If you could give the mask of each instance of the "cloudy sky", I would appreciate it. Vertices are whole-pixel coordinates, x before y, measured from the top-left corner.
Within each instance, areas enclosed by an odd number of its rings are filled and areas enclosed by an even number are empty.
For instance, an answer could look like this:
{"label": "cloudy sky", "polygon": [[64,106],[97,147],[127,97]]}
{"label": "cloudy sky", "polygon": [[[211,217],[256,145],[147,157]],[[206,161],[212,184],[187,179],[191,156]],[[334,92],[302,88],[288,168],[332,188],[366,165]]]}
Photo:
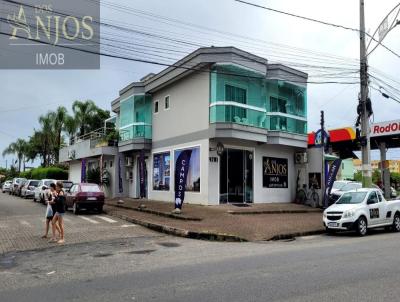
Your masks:
{"label": "cloudy sky", "polygon": [[[125,32],[123,37],[133,45],[138,44],[139,51],[134,54],[130,53],[130,57],[144,57],[170,63],[196,48],[193,44],[224,46],[232,45],[262,55],[273,62],[292,62],[309,67],[296,67],[313,75],[312,80],[318,80],[318,74],[321,81],[357,82],[357,74],[328,75],[322,66],[339,66],[346,70],[357,69],[357,59],[359,55],[359,38],[356,32],[310,22],[252,7],[230,0],[133,0],[129,1],[103,0],[101,10],[102,22],[124,26],[196,43],[174,45],[164,40],[147,40],[142,36]],[[118,96],[118,91],[131,82],[139,79],[145,74],[162,70],[160,66],[102,57],[100,70],[47,71],[43,70],[0,70],[0,151],[19,137],[27,138],[38,125],[38,117],[61,104],[70,109],[73,100],[93,99],[101,108],[110,109],[110,102]],[[320,110],[325,110],[326,121],[328,128],[354,125],[359,85],[342,84],[308,84],[308,118],[310,131],[318,129]],[[318,0],[248,0],[254,3],[297,14],[354,28],[359,28],[359,0],[322,1]],[[399,73],[400,59],[380,47],[368,58],[373,74],[400,90],[400,84],[389,79],[400,82]],[[372,34],[384,17],[399,1],[393,0],[366,0],[366,30]],[[382,97],[376,91],[371,91],[375,121],[398,119],[400,104]],[[384,44],[400,54],[400,26],[387,35]],[[164,49],[141,56],[140,51],[146,43]],[[5,166],[5,160],[10,161],[12,157],[0,158],[0,166]],[[391,157],[400,159],[400,151],[391,152]],[[0,52],[0,60],[6,59],[6,54]],[[181,23],[169,20],[178,19]]]}

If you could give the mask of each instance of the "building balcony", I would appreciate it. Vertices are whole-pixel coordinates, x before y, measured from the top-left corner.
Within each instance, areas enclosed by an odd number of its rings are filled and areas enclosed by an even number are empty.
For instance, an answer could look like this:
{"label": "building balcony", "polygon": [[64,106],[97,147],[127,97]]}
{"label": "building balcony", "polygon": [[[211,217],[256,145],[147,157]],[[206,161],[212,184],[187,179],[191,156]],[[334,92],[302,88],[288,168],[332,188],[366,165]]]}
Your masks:
{"label": "building balcony", "polygon": [[79,160],[84,158],[97,157],[103,155],[116,155],[118,152],[118,141],[112,138],[110,134],[114,129],[101,128],[87,134],[71,139],[70,144],[62,148],[59,153],[59,158],[60,162],[68,162],[74,160]]}
{"label": "building balcony", "polygon": [[210,121],[212,132],[212,136],[217,137],[230,137],[251,140],[261,142],[267,142],[267,137],[269,133],[276,132],[281,132],[298,135],[306,135],[307,131],[307,120],[305,117],[279,112],[269,112],[264,108],[254,106],[245,104],[227,101],[220,101],[210,104]]}
{"label": "building balcony", "polygon": [[152,129],[152,125],[142,122],[137,122],[120,128],[119,131],[119,142],[118,144],[120,152],[123,152],[133,150],[151,149]]}

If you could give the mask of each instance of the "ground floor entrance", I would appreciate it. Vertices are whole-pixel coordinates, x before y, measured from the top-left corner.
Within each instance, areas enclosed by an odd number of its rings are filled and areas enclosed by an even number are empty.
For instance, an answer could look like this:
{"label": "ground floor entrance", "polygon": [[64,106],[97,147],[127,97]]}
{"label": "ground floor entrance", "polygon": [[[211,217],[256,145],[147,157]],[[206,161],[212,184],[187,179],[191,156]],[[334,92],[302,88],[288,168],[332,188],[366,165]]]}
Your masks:
{"label": "ground floor entrance", "polygon": [[220,157],[220,162],[219,173],[220,177],[219,188],[219,197],[220,203],[249,203],[253,202],[253,161],[254,155],[252,151],[236,149],[225,149]]}

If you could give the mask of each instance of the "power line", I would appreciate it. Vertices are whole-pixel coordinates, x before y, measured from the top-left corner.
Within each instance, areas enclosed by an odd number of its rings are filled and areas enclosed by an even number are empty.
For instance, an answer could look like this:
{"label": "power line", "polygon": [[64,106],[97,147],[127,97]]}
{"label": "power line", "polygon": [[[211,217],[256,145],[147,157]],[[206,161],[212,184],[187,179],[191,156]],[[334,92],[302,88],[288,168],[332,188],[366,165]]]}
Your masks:
{"label": "power line", "polygon": [[241,0],[233,0],[237,2],[238,2],[255,7],[274,12],[301,19],[308,21],[314,22],[325,25],[352,31],[359,32],[359,30],[358,29],[345,26],[325,21],[319,20],[313,18],[302,16],[295,14],[279,10],[272,8]]}
{"label": "power line", "polygon": [[[169,64],[157,61],[149,60],[147,59],[133,58],[125,56],[113,54],[98,52],[86,49],[75,48],[75,47],[64,45],[56,45],[57,47],[74,50],[81,52],[90,54],[95,55],[99,55],[112,58],[120,59],[137,62],[155,65],[183,69],[198,72],[211,72],[208,70],[203,70],[200,68],[195,68],[181,65],[173,64]],[[324,84],[359,84],[359,82],[355,81],[300,81],[293,79],[287,79],[291,82],[295,83]],[[234,73],[218,72],[219,74],[242,77],[246,78],[261,79],[265,79],[265,77],[253,76]],[[15,37],[35,42],[42,44],[55,46],[51,43],[39,40],[30,39],[26,37],[15,35]],[[1,35],[10,36],[10,33],[0,32]]]}
{"label": "power line", "polygon": [[[242,3],[248,5],[266,10],[271,11],[289,16],[321,24],[334,27],[357,32],[362,32],[358,29],[349,27],[329,22],[315,19],[308,17],[298,15],[279,10],[264,6],[249,2],[241,0],[234,0],[234,1]],[[366,36],[367,36],[372,40],[379,43],[383,47],[397,57],[400,58],[400,55],[395,52],[383,44],[378,41],[372,36],[366,32],[364,32]]]}

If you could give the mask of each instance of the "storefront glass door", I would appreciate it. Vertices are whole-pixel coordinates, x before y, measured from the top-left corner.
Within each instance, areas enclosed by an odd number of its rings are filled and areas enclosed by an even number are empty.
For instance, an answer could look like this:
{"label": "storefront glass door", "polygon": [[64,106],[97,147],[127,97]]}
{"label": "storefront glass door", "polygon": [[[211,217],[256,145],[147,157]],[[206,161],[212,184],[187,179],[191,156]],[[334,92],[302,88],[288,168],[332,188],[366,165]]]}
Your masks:
{"label": "storefront glass door", "polygon": [[253,202],[253,152],[245,150],[233,149],[226,149],[220,157],[220,203],[249,203]]}

